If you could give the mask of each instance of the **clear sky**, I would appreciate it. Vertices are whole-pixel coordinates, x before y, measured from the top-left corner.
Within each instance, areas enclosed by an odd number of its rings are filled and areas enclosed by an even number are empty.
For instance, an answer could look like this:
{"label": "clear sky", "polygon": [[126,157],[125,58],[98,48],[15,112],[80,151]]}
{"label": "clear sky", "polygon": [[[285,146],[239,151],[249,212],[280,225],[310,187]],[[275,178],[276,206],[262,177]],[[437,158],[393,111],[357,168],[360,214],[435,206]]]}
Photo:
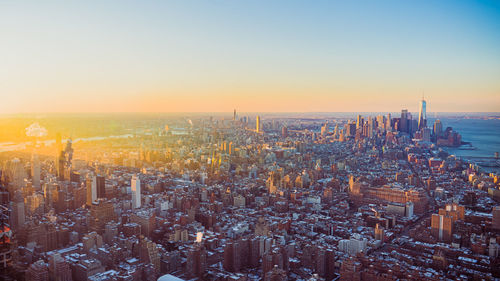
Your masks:
{"label": "clear sky", "polygon": [[190,0],[168,1],[28,1],[0,0],[0,113],[45,112],[213,112],[221,111],[278,112],[398,111],[403,107],[415,112],[424,91],[429,111],[500,111],[500,1],[464,1],[458,0],[420,1],[273,1],[198,1]]}

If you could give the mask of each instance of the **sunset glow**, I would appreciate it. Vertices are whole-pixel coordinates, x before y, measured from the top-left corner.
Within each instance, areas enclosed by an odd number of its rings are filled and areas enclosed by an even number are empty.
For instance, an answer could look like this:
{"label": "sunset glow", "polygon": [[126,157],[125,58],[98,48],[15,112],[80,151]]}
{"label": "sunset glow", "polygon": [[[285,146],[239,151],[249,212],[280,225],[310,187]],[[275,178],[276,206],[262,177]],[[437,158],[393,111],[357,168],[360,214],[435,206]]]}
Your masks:
{"label": "sunset glow", "polygon": [[424,95],[433,101],[430,111],[498,111],[500,107],[500,5],[493,1],[408,1],[348,2],[319,1],[312,3],[301,1],[178,1],[141,2],[123,1],[116,3],[98,1],[74,3],[53,0],[40,6],[35,2],[1,1],[0,6],[0,91],[2,99],[0,113],[61,112],[221,112],[238,108],[243,112],[282,112],[397,111],[402,107],[415,108],[414,101]]}

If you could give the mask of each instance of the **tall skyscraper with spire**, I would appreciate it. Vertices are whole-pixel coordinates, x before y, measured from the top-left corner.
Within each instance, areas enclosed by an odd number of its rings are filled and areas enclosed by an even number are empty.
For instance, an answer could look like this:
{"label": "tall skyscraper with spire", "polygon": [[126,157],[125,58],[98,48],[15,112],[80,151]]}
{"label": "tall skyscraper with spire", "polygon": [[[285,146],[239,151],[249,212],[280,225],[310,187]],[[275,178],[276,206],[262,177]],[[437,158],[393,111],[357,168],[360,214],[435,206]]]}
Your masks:
{"label": "tall skyscraper with spire", "polygon": [[260,117],[260,116],[256,116],[256,131],[258,134],[261,130]]}
{"label": "tall skyscraper with spire", "polygon": [[419,114],[418,125],[418,129],[421,130],[426,127],[426,121],[427,123],[426,114],[426,102],[424,99],[424,97],[422,97]]}

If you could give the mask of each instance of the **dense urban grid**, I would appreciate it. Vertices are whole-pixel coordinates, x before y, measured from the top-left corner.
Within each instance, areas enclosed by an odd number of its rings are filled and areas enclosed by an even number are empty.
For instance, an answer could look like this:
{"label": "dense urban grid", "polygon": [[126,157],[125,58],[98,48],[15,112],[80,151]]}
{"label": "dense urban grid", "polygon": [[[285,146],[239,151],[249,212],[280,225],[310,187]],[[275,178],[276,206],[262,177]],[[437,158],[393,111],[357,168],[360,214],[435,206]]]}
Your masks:
{"label": "dense urban grid", "polygon": [[235,110],[231,117],[173,117],[141,123],[127,134],[75,141],[57,136],[55,142],[38,140],[45,129],[36,124],[26,129],[32,140],[23,149],[2,153],[0,201],[2,205],[0,252],[1,273],[5,280],[54,280],[58,281],[141,280],[490,280],[500,277],[500,180],[497,174],[482,172],[478,166],[447,153],[442,147],[462,145],[461,135],[438,120],[427,125],[426,104],[422,99],[417,118],[405,109],[400,115],[358,116],[355,121],[344,118],[323,118],[239,116]]}

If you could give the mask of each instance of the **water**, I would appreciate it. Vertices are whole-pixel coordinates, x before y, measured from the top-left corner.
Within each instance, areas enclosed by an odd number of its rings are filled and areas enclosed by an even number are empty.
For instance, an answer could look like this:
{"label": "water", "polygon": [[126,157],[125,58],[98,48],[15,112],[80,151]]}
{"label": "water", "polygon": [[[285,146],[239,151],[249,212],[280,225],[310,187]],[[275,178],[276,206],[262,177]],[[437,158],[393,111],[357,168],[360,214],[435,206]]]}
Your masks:
{"label": "water", "polygon": [[[11,142],[6,142],[0,143],[0,152],[12,151],[23,150],[28,146],[34,144],[30,141],[26,142],[17,143]],[[113,139],[130,138],[135,136],[132,134],[122,134],[124,135],[108,136],[98,136],[82,138],[76,138],[71,141],[74,143],[81,141],[95,141],[109,139]],[[174,135],[187,135],[188,131],[181,129],[175,128],[177,129],[169,131]],[[49,146],[56,142],[53,138],[49,140],[45,140],[41,141],[45,146]],[[63,142],[67,141],[64,138]]]}
{"label": "water", "polygon": [[[500,120],[496,119],[476,119],[454,118],[446,118],[439,118],[443,124],[443,130],[447,127],[452,127],[454,131],[456,131],[461,134],[463,142],[470,142],[475,149],[473,150],[468,150],[462,149],[468,146],[462,146],[462,148],[445,148],[445,150],[454,155],[465,158],[470,158],[473,160],[478,160],[477,157],[486,157],[493,158],[495,153],[496,152],[500,152]],[[500,168],[484,167],[484,171],[499,172]],[[429,127],[431,127],[435,119],[429,119],[428,122]],[[483,159],[482,161],[495,161],[492,159]]]}
{"label": "water", "polygon": [[[26,146],[34,144],[33,143],[29,141],[27,142],[16,143],[10,142],[0,143],[0,152],[22,150],[26,149]],[[126,138],[133,137],[133,135],[131,134],[123,134],[125,135],[109,136],[104,137],[100,136],[84,138],[77,138],[72,141],[74,143],[81,141],[92,141],[109,139],[118,138]],[[52,145],[56,141],[52,139],[50,140],[45,140],[40,142],[42,143],[46,146]]]}

